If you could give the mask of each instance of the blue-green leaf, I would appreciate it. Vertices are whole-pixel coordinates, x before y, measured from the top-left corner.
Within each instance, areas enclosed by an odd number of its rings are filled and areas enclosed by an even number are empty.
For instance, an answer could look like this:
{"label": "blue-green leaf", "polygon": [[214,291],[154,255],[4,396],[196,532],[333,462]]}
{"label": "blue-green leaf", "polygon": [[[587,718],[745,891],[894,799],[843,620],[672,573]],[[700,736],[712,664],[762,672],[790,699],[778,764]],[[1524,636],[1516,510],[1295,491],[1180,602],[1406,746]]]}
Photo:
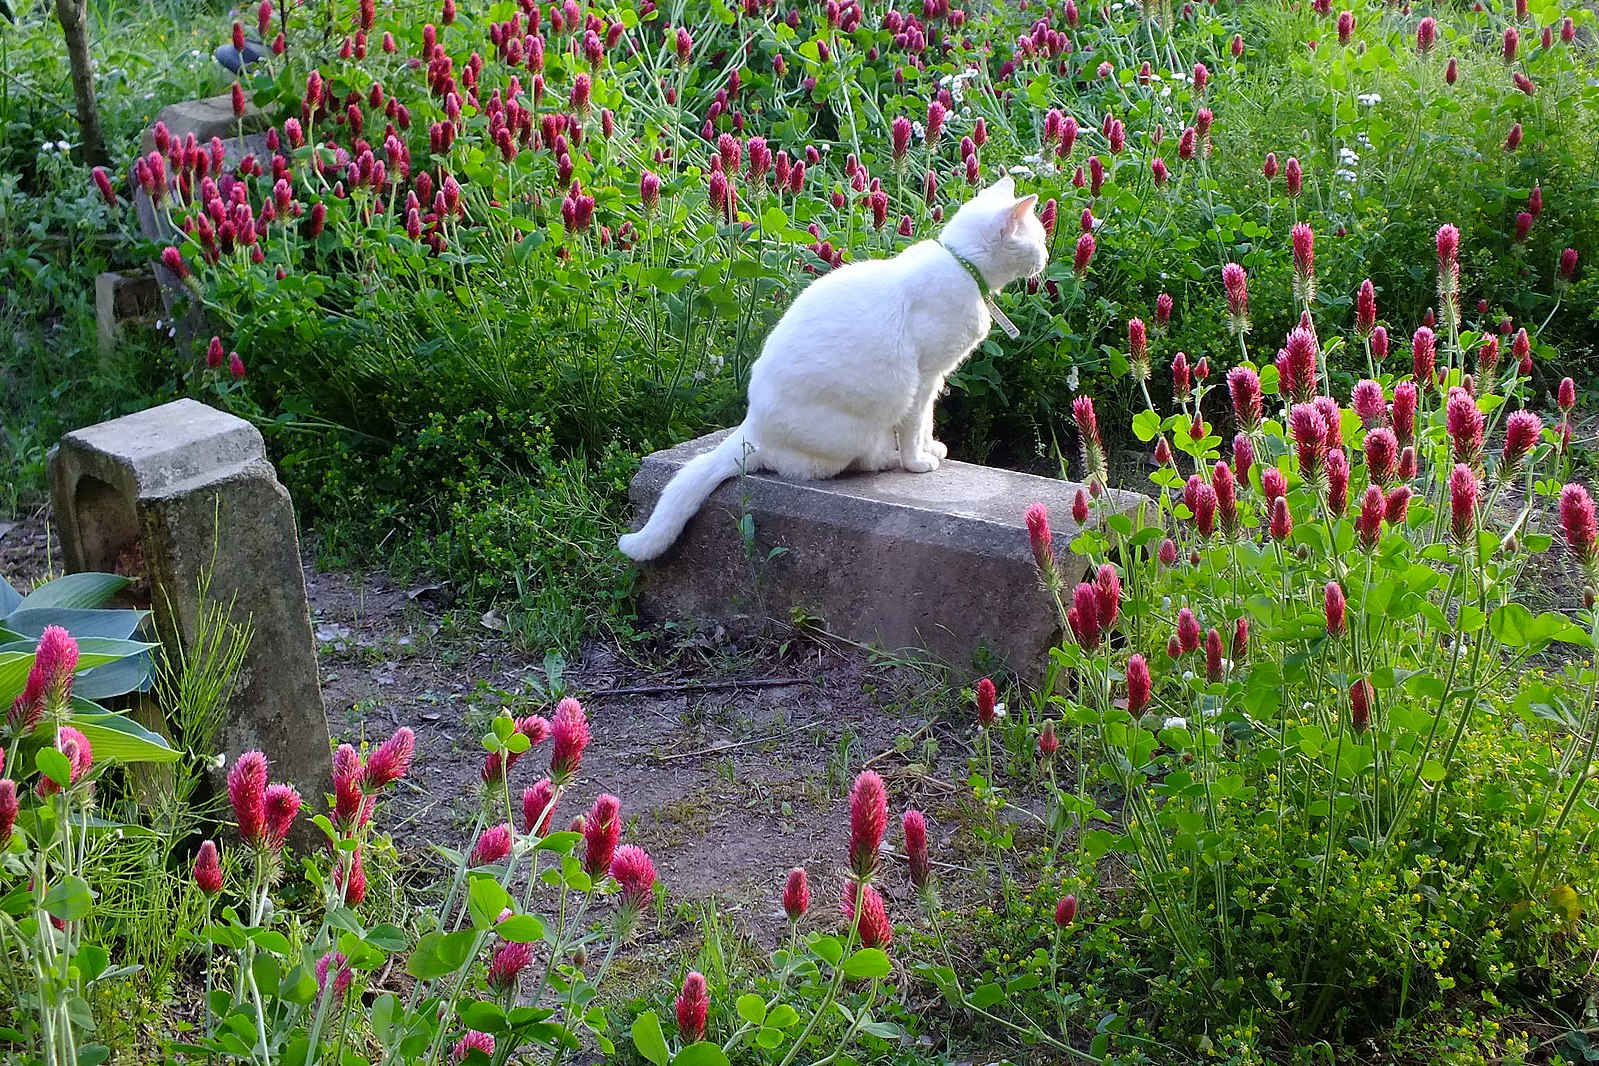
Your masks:
{"label": "blue-green leaf", "polygon": [[170,762],[178,759],[182,753],[171,747],[164,738],[122,715],[107,711],[88,701],[75,697],[73,703],[72,725],[81,731],[90,742],[97,759],[111,759],[118,762]]}
{"label": "blue-green leaf", "polygon": [[22,595],[4,578],[0,578],[0,618],[8,615],[17,609],[23,599]]}
{"label": "blue-green leaf", "polygon": [[5,618],[5,628],[24,637],[39,638],[46,626],[54,625],[65,629],[78,641],[92,636],[124,640],[132,638],[149,612],[144,611],[77,608],[24,608],[15,611]]}
{"label": "blue-green leaf", "polygon": [[[144,652],[157,647],[155,643],[99,637],[88,637],[76,642],[79,650],[76,673],[81,674],[91,668]],[[37,638],[25,638],[21,640],[0,645],[0,657],[19,654],[31,659],[37,644]]]}
{"label": "blue-green leaf", "polygon": [[8,706],[23,689],[34,658],[31,651],[0,649],[0,705]]}
{"label": "blue-green leaf", "polygon": [[153,683],[154,663],[150,652],[144,651],[128,657],[94,667],[77,675],[73,685],[73,693],[94,701],[136,692],[148,691]]}
{"label": "blue-green leaf", "polygon": [[23,597],[16,610],[25,610],[41,608],[97,608],[133,583],[130,579],[119,575],[91,572],[64,575],[49,582]]}

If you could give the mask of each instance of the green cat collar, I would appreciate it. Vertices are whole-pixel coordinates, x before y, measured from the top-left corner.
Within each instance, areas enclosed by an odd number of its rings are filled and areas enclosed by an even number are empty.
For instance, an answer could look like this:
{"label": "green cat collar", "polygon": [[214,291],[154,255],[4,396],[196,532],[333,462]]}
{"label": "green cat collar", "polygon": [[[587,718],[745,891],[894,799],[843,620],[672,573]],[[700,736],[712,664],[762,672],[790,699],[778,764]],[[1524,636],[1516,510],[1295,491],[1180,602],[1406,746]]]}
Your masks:
{"label": "green cat collar", "polygon": [[984,277],[974,263],[940,241],[938,243],[971,277],[977,285],[979,292],[993,319],[1012,340],[1020,338],[1020,331],[998,307]]}

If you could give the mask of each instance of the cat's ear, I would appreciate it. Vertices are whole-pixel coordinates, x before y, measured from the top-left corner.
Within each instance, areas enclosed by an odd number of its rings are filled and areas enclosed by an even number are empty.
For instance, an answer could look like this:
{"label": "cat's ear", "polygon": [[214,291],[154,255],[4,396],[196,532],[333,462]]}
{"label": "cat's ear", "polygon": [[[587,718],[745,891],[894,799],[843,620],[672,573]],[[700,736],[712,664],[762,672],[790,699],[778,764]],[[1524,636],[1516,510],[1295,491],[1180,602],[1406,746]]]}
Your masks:
{"label": "cat's ear", "polygon": [[1014,181],[1011,176],[1006,175],[988,187],[984,192],[997,198],[1002,197],[1006,199],[1014,198]]}
{"label": "cat's ear", "polygon": [[1012,232],[1021,224],[1022,220],[1030,214],[1038,199],[1037,194],[1031,194],[1017,200],[1010,209],[1006,221],[1006,232]]}

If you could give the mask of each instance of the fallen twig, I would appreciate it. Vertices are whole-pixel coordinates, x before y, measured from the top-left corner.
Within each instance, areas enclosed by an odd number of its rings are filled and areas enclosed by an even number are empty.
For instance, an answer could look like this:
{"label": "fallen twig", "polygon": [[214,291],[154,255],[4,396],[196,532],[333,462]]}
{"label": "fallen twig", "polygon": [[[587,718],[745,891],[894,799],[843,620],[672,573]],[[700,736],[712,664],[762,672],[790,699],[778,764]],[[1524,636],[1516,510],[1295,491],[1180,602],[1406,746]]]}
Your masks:
{"label": "fallen twig", "polygon": [[740,680],[702,681],[691,680],[667,684],[645,685],[587,690],[589,697],[629,695],[665,695],[696,691],[715,691],[772,688],[815,684],[814,679],[791,677],[787,678],[761,678]]}
{"label": "fallen twig", "polygon": [[[909,755],[909,750],[901,751],[896,740],[896,745],[888,748],[873,757],[862,764],[863,768],[869,768],[883,759],[896,755]],[[935,723],[930,719],[904,738],[911,745],[925,736],[931,731]]]}
{"label": "fallen twig", "polygon": [[818,722],[811,722],[774,734],[766,735],[736,742],[722,742],[709,747],[692,751],[661,755],[650,752],[637,752],[652,760],[658,762],[669,762],[698,757],[717,755],[729,751],[782,739],[807,730],[816,728],[824,723]]}
{"label": "fallen twig", "polygon": [[941,791],[948,792],[955,792],[961,790],[959,785],[934,777],[927,773],[908,765],[887,771],[890,776],[904,776],[915,780]]}

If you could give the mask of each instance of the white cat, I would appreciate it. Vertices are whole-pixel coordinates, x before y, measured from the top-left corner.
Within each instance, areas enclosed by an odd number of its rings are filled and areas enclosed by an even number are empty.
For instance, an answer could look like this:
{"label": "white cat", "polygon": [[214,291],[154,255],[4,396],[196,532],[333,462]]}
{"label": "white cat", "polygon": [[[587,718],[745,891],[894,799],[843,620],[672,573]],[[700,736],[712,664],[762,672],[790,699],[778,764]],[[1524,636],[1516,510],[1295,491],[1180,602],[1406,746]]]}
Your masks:
{"label": "white cat", "polygon": [[823,276],[803,290],[771,332],[751,372],[748,416],[717,448],[687,463],[667,485],[645,527],[620,538],[619,550],[636,560],[649,560],[667,550],[718,484],[741,471],[767,471],[795,479],[828,479],[848,470],[877,471],[899,466],[916,474],[937,469],[948,450],[933,437],[933,407],[947,377],[978,345],[994,324],[985,298],[1010,282],[1039,273],[1047,262],[1046,232],[1033,210],[1037,196],[1016,197],[1012,179],[1005,176],[959,208],[936,240],[921,241],[890,259],[855,262]]}

